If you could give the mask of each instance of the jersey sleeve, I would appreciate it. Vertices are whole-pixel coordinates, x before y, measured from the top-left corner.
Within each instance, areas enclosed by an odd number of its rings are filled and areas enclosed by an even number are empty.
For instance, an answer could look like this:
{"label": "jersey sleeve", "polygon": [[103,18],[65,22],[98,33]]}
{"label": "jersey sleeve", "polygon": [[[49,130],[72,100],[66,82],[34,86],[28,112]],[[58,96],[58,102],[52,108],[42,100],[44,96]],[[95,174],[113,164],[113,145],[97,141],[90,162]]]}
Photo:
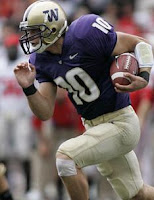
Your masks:
{"label": "jersey sleeve", "polygon": [[79,19],[76,23],[74,31],[75,36],[81,44],[84,49],[90,54],[97,56],[103,56],[107,57],[111,55],[116,43],[117,39],[117,35],[115,31],[114,30],[113,26],[109,24],[109,23],[99,16],[98,15],[90,14],[91,15],[86,15],[80,18]]}
{"label": "jersey sleeve", "polygon": [[51,78],[50,78],[45,74],[44,73],[41,69],[42,68],[47,65],[48,65],[48,61],[45,56],[44,56],[40,54],[39,53],[39,57],[36,53],[32,53],[34,54],[31,54],[29,61],[29,62],[35,66],[36,70],[36,79],[39,83],[46,82],[52,82]]}

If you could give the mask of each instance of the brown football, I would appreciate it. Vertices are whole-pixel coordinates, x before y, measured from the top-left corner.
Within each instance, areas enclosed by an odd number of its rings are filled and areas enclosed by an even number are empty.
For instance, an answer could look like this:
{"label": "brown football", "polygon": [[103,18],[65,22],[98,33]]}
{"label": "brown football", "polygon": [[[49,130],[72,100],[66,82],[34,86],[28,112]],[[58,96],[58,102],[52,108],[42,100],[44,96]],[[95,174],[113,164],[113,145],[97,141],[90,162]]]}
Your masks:
{"label": "brown football", "polygon": [[110,70],[110,74],[113,84],[118,83],[122,85],[129,85],[131,82],[130,78],[124,77],[124,72],[130,73],[137,76],[139,67],[138,62],[134,54],[132,53],[124,53],[120,55],[115,57],[115,59],[111,65]]}

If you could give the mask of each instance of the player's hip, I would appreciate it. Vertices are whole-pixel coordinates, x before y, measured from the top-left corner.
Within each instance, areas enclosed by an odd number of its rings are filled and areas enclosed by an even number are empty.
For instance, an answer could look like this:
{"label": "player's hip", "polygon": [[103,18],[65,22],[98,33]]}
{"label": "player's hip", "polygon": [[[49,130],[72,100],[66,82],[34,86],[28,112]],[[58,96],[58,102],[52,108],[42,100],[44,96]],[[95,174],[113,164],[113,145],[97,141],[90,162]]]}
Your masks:
{"label": "player's hip", "polygon": [[[98,117],[91,120],[89,120],[82,118],[83,123],[86,128],[87,129],[91,127],[96,126],[102,123],[112,122],[117,121],[124,121],[129,120],[130,116],[134,115],[136,119],[137,118],[136,114],[134,110],[131,105],[130,105],[126,107],[113,112],[112,112],[105,114],[102,115]],[[137,121],[136,123],[138,123]]]}
{"label": "player's hip", "polygon": [[134,149],[139,140],[140,135],[140,131],[138,119],[132,108],[129,107],[123,110],[119,111],[121,114],[112,115],[106,114],[109,116],[102,116],[102,122],[100,118],[98,121],[93,121],[93,126],[88,124],[88,127],[84,134],[75,138],[73,138],[65,142],[59,147],[58,151],[65,154],[74,159],[78,166],[82,167],[91,164],[97,164],[102,162],[105,160],[110,160],[114,158],[119,157],[119,155],[123,155]]}

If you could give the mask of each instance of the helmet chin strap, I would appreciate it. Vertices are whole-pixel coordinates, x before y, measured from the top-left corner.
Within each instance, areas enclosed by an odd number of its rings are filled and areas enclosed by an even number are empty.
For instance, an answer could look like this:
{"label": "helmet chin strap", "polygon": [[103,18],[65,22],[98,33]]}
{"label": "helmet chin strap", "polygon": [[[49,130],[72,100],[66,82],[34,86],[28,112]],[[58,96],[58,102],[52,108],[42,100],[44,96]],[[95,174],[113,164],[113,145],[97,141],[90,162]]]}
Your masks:
{"label": "helmet chin strap", "polygon": [[51,43],[47,44],[43,43],[41,40],[42,39],[39,39],[39,43],[38,44],[34,46],[30,43],[30,52],[42,53],[43,52],[50,46],[56,42],[59,38],[60,37],[56,37]]}
{"label": "helmet chin strap", "polygon": [[39,43],[38,44],[34,46],[30,43],[30,52],[34,52],[34,51],[38,53],[40,53],[44,52],[46,48],[47,48],[52,44],[45,44],[40,40],[42,39],[39,39]]}

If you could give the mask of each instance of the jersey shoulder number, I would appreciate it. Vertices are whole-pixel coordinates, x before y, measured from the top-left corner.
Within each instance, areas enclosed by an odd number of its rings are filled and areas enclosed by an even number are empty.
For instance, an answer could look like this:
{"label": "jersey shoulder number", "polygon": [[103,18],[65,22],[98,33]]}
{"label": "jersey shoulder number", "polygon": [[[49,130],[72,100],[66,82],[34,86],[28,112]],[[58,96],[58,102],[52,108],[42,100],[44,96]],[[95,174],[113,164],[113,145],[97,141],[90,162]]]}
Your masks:
{"label": "jersey shoulder number", "polygon": [[92,22],[92,27],[99,29],[101,31],[106,34],[112,29],[112,27],[107,21],[106,22],[103,18],[99,17],[95,19],[97,20],[93,23]]}

